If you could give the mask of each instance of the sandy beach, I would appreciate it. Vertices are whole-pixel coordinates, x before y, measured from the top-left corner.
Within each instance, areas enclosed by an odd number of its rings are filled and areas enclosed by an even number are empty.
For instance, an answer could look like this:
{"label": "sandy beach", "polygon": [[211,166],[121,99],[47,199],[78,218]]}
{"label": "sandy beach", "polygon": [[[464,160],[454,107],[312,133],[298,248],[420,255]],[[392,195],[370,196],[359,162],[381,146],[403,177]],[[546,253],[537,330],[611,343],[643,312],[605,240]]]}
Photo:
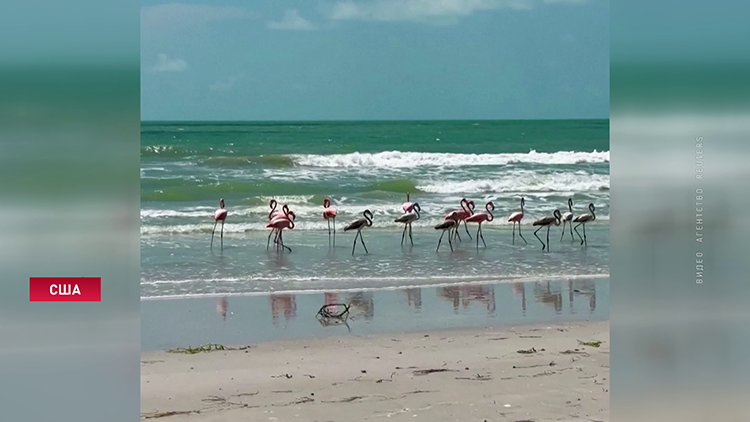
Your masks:
{"label": "sandy beach", "polygon": [[[271,341],[194,354],[167,352],[143,352],[141,366],[141,418],[175,421],[325,421],[404,420],[449,421],[609,421],[609,321],[527,325],[487,329],[467,329],[414,333],[332,337],[320,339]],[[601,342],[588,345],[580,342]]]}

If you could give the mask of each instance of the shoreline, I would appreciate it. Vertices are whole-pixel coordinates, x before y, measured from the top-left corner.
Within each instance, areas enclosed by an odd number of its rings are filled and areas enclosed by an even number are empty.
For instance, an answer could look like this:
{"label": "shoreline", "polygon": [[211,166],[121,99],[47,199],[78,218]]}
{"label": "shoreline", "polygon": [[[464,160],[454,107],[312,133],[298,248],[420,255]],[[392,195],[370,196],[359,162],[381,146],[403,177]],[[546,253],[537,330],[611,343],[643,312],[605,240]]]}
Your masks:
{"label": "shoreline", "polygon": [[[185,299],[217,298],[224,297],[261,297],[273,295],[313,295],[333,292],[334,293],[376,292],[385,291],[400,291],[408,289],[429,289],[450,287],[495,285],[500,284],[546,282],[558,282],[574,280],[584,281],[588,280],[592,281],[610,279],[610,273],[595,274],[578,274],[555,276],[518,276],[496,277],[485,279],[479,279],[467,281],[452,281],[441,283],[435,283],[378,287],[334,288],[327,289],[323,288],[304,290],[300,289],[271,291],[252,292],[209,293],[155,296],[141,296],[140,301],[178,300]],[[465,277],[448,277],[435,277],[439,279],[446,279],[465,280]],[[328,279],[328,277],[312,277],[304,280],[311,281],[321,279]],[[367,277],[359,277],[358,280],[367,280]],[[405,280],[414,278],[403,277]],[[373,279],[382,279],[381,276]]]}
{"label": "shoreline", "polygon": [[[609,320],[601,321],[536,323],[490,328],[453,328],[393,334],[385,333],[305,339],[284,339],[244,344],[248,348],[187,354],[156,351],[141,352],[141,419],[168,417],[170,421],[310,420],[343,421],[379,419],[447,421],[496,420],[500,417],[511,420],[609,420]],[[581,345],[579,341],[601,341],[599,347]]]}
{"label": "shoreline", "polygon": [[[206,344],[242,344],[289,339],[329,338],[341,335],[356,336],[453,329],[471,329],[545,323],[551,324],[591,320],[603,321],[609,319],[609,278],[593,279],[565,279],[553,281],[517,282],[489,284],[453,284],[442,287],[340,291],[330,290],[318,293],[300,294],[278,293],[266,295],[196,297],[177,300],[141,300],[141,350],[161,350]],[[317,314],[321,306],[331,303],[345,303],[351,306],[346,324],[330,325],[318,320]]]}

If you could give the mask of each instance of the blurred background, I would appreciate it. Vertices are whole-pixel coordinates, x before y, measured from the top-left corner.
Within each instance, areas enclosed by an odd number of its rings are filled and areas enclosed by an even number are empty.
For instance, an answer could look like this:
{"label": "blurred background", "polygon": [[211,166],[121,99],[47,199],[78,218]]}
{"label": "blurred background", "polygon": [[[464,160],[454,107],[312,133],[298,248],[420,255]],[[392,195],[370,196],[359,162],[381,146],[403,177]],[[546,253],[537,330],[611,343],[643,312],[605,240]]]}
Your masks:
{"label": "blurred background", "polygon": [[[139,4],[135,2],[105,2],[83,1],[56,2],[31,0],[4,2],[0,9],[0,119],[0,345],[0,421],[131,421],[139,419],[139,118]],[[29,280],[33,276],[81,276],[102,278],[102,301],[98,303],[29,303]]]}
{"label": "blurred background", "polygon": [[749,394],[750,346],[746,300],[750,292],[746,249],[750,226],[743,215],[750,205],[748,184],[750,149],[750,64],[749,27],[742,22],[750,10],[746,2],[732,1],[703,2],[635,1],[612,3],[611,10],[611,224],[611,304],[612,378],[611,417],[618,421],[669,421],[750,420],[750,410],[741,403]]}

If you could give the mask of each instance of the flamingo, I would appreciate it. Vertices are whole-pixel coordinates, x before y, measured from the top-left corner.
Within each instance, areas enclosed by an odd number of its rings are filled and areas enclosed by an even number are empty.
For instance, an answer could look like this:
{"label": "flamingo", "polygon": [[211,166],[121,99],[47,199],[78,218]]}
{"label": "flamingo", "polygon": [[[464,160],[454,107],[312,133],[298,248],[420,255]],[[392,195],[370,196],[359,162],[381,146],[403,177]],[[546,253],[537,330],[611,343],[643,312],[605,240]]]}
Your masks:
{"label": "flamingo", "polygon": [[569,211],[562,215],[562,219],[561,220],[563,225],[561,237],[561,241],[563,240],[565,232],[565,226],[568,222],[570,232],[571,240],[574,240],[572,229],[572,220],[574,216],[572,209],[573,203],[572,198],[568,198],[568,203]]}
{"label": "flamingo", "polygon": [[450,241],[453,236],[452,230],[458,230],[458,224],[459,224],[457,219],[446,219],[446,220],[436,226],[435,225],[435,230],[442,230],[443,232],[438,240],[438,246],[435,252],[438,252],[440,249],[440,244],[443,240],[443,236],[445,236],[445,232],[448,232],[448,243],[451,247],[451,252],[453,252],[453,242]]}
{"label": "flamingo", "polygon": [[[590,203],[588,207],[590,213],[580,215],[574,218],[573,221],[574,222],[580,223],[573,228],[578,235],[581,240],[581,245],[587,244],[585,230],[585,224],[592,221],[596,220],[594,203]],[[576,229],[583,224],[583,236],[581,239],[581,235]]]}
{"label": "flamingo", "polygon": [[283,243],[283,229],[294,229],[295,226],[294,221],[296,217],[293,211],[289,211],[285,216],[280,216],[276,217],[269,222],[266,227],[271,228],[277,231],[278,233],[274,241],[277,245],[277,249],[280,245],[281,248],[286,249],[290,252],[293,251]]}
{"label": "flamingo", "polygon": [[402,236],[401,245],[403,246],[405,235],[408,228],[411,245],[413,246],[412,229],[412,223],[420,218],[421,206],[417,203],[413,203],[413,206],[410,208],[415,212],[410,212],[394,220],[396,223],[405,223],[404,230]]}
{"label": "flamingo", "polygon": [[222,224],[221,229],[221,247],[223,251],[223,229],[228,212],[225,208],[224,198],[220,198],[220,207],[215,212],[213,216],[215,223],[212,230],[211,243],[211,249],[212,245],[216,226],[220,220]]}
{"label": "flamingo", "polygon": [[542,245],[542,250],[545,250],[545,243],[538,237],[537,232],[543,228],[543,227],[547,227],[547,250],[549,253],[549,231],[552,224],[559,225],[562,218],[560,211],[558,209],[554,209],[553,216],[547,216],[539,219],[533,222],[533,226],[540,226],[534,233],[535,237],[541,241]]}
{"label": "flamingo", "polygon": [[324,209],[323,214],[323,218],[328,222],[329,246],[331,243],[331,220],[333,220],[333,245],[335,248],[335,233],[336,229],[335,224],[335,220],[337,213],[336,207],[331,206],[330,198],[325,198],[323,203]]}
{"label": "flamingo", "polygon": [[491,200],[485,204],[485,211],[474,214],[465,219],[465,224],[469,222],[478,223],[477,238],[477,250],[479,246],[479,241],[480,237],[485,247],[487,247],[481,230],[481,226],[483,222],[490,222],[494,220],[494,215],[493,217],[492,211],[494,211],[495,207]]}
{"label": "flamingo", "polygon": [[[276,200],[272,199],[269,204],[271,210],[268,216],[268,220],[269,222],[274,219],[278,217],[286,217],[290,211],[288,205],[284,204],[281,211],[276,211],[277,204]],[[269,234],[267,240],[267,250],[270,244],[270,239],[272,234],[276,233],[275,242],[278,238],[278,231],[274,228]]]}
{"label": "flamingo", "polygon": [[353,257],[356,245],[356,241],[358,236],[367,254],[369,254],[362,237],[361,232],[362,229],[372,226],[373,215],[369,209],[363,212],[363,218],[358,219],[344,227],[344,231],[355,230],[357,231],[357,235],[355,235],[352,251],[352,255]]}
{"label": "flamingo", "polygon": [[508,221],[513,223],[513,243],[514,245],[515,233],[515,226],[517,222],[518,224],[519,236],[524,240],[525,244],[529,244],[522,235],[521,232],[521,221],[524,216],[524,208],[525,200],[522,196],[521,201],[521,211],[514,212],[509,216]]}
{"label": "flamingo", "polygon": [[406,196],[406,200],[407,201],[402,204],[402,208],[405,213],[411,213],[416,203],[410,202],[410,195],[407,191]]}
{"label": "flamingo", "polygon": [[[454,234],[460,242],[460,236],[458,233],[458,229],[460,228],[460,222],[464,220],[473,214],[474,202],[466,199],[467,198],[462,198],[460,202],[461,210],[455,210],[445,216],[444,219],[456,219],[459,224],[456,225]],[[466,232],[470,239],[472,238],[468,230],[468,227],[464,224]]]}
{"label": "flamingo", "polygon": [[446,215],[444,221],[435,226],[435,230],[442,230],[443,232],[438,240],[438,246],[435,252],[438,252],[440,249],[440,242],[442,242],[446,231],[448,234],[448,243],[451,247],[451,252],[453,252],[453,242],[450,241],[453,236],[453,230],[458,230],[458,211],[453,211]]}

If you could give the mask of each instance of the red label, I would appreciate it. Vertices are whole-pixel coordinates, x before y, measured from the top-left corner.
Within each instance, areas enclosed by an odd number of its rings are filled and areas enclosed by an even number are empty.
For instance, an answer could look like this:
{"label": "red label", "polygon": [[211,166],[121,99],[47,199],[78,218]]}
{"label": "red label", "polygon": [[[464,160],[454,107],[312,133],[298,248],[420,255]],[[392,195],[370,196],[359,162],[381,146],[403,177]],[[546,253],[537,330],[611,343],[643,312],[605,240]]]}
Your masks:
{"label": "red label", "polygon": [[30,277],[30,301],[35,302],[97,302],[101,301],[101,278],[97,277]]}

